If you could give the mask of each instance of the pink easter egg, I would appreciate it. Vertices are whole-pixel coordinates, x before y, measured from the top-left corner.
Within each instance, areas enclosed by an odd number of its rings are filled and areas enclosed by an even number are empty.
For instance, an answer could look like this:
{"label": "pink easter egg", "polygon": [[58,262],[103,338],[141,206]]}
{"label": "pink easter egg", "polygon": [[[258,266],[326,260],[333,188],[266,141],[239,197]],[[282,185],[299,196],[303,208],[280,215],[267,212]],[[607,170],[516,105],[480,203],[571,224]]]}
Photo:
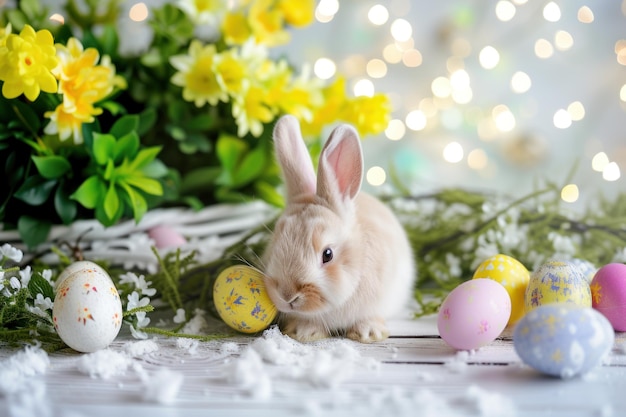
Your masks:
{"label": "pink easter egg", "polygon": [[166,225],[160,225],[150,229],[148,232],[149,237],[155,242],[155,246],[159,249],[175,247],[179,247],[186,243],[186,239],[178,232],[170,226]]}
{"label": "pink easter egg", "polygon": [[464,282],[450,292],[442,304],[438,314],[438,328],[441,338],[450,346],[459,350],[470,350],[477,349],[492,342],[499,336],[506,326],[511,314],[511,299],[503,285],[491,279],[481,278]]}
{"label": "pink easter egg", "polygon": [[592,279],[590,287],[592,296],[592,307],[604,315],[609,321],[616,331],[626,331],[626,265],[619,263],[610,263],[600,268]]}

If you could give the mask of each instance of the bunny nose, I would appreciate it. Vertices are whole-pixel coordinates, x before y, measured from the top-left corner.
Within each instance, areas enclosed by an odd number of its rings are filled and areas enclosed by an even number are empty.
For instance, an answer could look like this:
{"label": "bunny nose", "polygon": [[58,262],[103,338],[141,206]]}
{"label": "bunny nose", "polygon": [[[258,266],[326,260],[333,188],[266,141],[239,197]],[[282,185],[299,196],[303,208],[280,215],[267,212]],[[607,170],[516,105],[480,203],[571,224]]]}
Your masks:
{"label": "bunny nose", "polygon": [[295,303],[296,305],[300,298],[300,295],[296,295],[288,301],[287,302],[292,309],[294,309],[294,305]]}

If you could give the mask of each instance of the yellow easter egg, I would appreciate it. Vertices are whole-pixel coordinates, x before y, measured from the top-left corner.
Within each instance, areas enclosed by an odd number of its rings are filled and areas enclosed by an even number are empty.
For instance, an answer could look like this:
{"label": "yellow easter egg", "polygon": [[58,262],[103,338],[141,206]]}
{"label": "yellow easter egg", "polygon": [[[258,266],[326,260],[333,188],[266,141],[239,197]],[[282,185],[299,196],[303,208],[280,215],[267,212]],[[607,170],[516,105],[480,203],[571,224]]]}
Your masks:
{"label": "yellow easter egg", "polygon": [[489,278],[496,281],[503,285],[511,299],[511,314],[507,325],[515,324],[525,314],[525,293],[530,277],[530,273],[523,264],[514,258],[503,254],[498,254],[487,259],[479,265],[474,274],[473,279]]}
{"label": "yellow easter egg", "polygon": [[214,284],[213,293],[214,304],[222,320],[235,330],[246,333],[254,333],[262,331],[270,325],[277,315],[277,310],[265,290],[262,273],[254,268],[243,265],[237,265],[226,268],[219,274]]}
{"label": "yellow easter egg", "polygon": [[535,271],[531,275],[529,283],[526,290],[525,299],[525,303],[526,313],[539,306],[554,303],[568,303],[578,305],[584,307],[591,307],[592,303],[590,286],[581,270],[574,264],[570,262],[550,261],[542,265]]}

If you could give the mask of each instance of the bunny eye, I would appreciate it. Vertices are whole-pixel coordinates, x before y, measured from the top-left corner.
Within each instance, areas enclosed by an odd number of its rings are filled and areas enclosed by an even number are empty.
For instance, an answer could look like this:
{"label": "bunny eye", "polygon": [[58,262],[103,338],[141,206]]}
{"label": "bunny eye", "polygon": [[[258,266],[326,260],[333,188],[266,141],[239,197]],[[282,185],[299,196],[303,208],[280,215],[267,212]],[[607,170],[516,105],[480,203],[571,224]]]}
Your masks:
{"label": "bunny eye", "polygon": [[323,250],[322,255],[322,261],[324,264],[330,262],[333,258],[333,253],[332,249],[328,248],[327,248]]}

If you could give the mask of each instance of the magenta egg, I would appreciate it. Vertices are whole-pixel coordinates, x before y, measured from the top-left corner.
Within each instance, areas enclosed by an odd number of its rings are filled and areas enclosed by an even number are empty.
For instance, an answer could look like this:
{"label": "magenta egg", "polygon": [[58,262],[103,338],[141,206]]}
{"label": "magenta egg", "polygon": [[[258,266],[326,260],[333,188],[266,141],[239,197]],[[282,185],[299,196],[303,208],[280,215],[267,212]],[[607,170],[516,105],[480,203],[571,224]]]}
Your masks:
{"label": "magenta egg", "polygon": [[592,307],[604,315],[609,321],[616,331],[626,331],[626,265],[619,263],[611,263],[600,268],[596,273],[592,281],[590,286],[592,297]]}
{"label": "magenta egg", "polygon": [[477,349],[492,342],[499,336],[506,326],[511,314],[511,299],[503,285],[491,279],[482,278],[464,282],[450,292],[440,307],[438,315],[438,328],[441,338],[450,346],[459,350],[470,350]]}

